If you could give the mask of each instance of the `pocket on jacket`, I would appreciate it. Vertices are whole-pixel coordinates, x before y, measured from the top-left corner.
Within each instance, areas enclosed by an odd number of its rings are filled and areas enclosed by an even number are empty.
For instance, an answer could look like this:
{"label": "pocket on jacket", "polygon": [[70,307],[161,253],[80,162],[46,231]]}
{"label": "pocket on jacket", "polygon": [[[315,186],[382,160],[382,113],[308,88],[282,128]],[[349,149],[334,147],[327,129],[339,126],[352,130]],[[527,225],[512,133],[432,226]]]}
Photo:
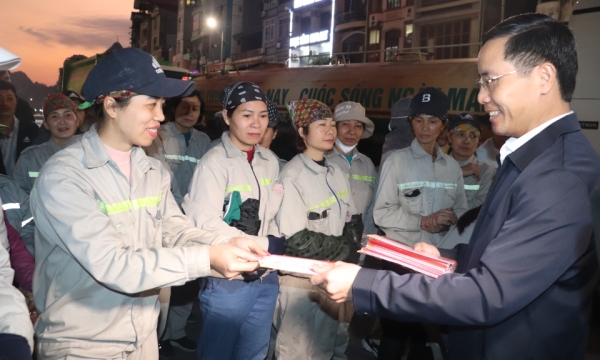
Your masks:
{"label": "pocket on jacket", "polygon": [[445,197],[446,200],[445,203],[442,208],[453,208],[456,196],[457,190],[458,189],[446,189],[445,192],[446,192]]}
{"label": "pocket on jacket", "polygon": [[328,231],[331,213],[331,208],[325,209],[317,209],[307,212],[307,229],[313,231],[327,234],[331,233]]}
{"label": "pocket on jacket", "polygon": [[412,214],[419,214],[423,208],[422,203],[424,195],[423,192],[423,187],[417,187],[413,188],[409,188],[400,190],[400,205],[408,212]]}
{"label": "pocket on jacket", "polygon": [[128,211],[123,211],[118,213],[109,215],[112,224],[118,234],[121,235],[127,234],[129,231],[130,233],[136,218]]}

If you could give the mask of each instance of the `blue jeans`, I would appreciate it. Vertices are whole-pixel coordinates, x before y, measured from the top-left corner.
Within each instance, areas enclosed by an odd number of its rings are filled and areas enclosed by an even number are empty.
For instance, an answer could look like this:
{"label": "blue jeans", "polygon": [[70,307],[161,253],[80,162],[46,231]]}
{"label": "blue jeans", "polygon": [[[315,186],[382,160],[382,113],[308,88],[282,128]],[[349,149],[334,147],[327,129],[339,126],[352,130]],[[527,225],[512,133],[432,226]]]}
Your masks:
{"label": "blue jeans", "polygon": [[264,360],[267,354],[274,311],[279,289],[277,274],[273,272],[261,279],[252,281],[230,280],[214,278],[202,278],[199,296],[202,327],[197,346],[197,359],[202,360],[210,360],[214,359],[225,360],[231,359],[250,360]]}

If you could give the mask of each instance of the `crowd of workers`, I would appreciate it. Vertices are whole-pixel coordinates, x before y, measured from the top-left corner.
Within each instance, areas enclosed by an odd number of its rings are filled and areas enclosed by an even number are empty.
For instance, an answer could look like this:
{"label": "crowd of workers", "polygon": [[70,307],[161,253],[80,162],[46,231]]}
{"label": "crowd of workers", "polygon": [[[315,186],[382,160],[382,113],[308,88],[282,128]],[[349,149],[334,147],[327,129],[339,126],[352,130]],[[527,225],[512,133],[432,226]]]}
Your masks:
{"label": "crowd of workers", "polygon": [[[19,96],[6,70],[0,85],[1,162],[0,193],[2,208],[0,263],[5,274],[0,295],[13,300],[0,303],[0,358],[27,359],[35,348],[37,359],[157,359],[160,354],[169,357],[173,346],[196,353],[198,359],[346,359],[348,327],[356,309],[352,302],[336,299],[326,272],[316,277],[296,273],[257,268],[258,258],[270,254],[352,263],[408,277],[408,271],[393,264],[362,257],[356,251],[368,241],[367,234],[379,234],[422,250],[444,255],[468,245],[481,211],[499,167],[504,141],[518,134],[500,131],[482,142],[482,133],[489,133],[490,120],[466,113],[448,116],[450,104],[445,93],[434,87],[423,88],[412,98],[402,98],[394,104],[379,168],[356,148],[360,141],[373,135],[375,126],[360,103],[342,102],[333,109],[314,99],[293,100],[286,106],[296,135],[295,146],[299,154],[285,162],[268,148],[277,134],[279,111],[258,85],[243,81],[230,84],[222,92],[222,111],[215,118],[219,125],[208,124],[204,116],[205,102],[193,83],[166,78],[154,58],[138,49],[115,50],[97,64],[84,83],[83,96],[71,91],[47,95],[43,107],[44,120],[41,129],[19,109]],[[381,316],[381,343],[369,338],[362,342],[381,359],[398,359],[410,348],[412,360],[452,356],[452,345],[433,341],[415,317]],[[486,105],[500,75],[480,66],[480,102]],[[190,340],[185,330],[195,299],[199,300],[200,336]],[[555,21],[540,16],[516,21],[555,26]],[[441,316],[441,325],[457,325]],[[420,279],[423,287],[433,279]],[[513,34],[497,36],[504,41]]]}

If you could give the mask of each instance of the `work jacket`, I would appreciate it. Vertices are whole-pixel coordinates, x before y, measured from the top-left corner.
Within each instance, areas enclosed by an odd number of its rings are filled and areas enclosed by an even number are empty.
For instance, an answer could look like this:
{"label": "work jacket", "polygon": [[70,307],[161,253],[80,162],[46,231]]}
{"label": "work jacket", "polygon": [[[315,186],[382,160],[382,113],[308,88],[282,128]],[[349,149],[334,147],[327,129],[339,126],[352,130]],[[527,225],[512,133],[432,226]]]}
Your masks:
{"label": "work jacket", "polygon": [[15,166],[14,177],[20,187],[28,194],[30,193],[35,181],[39,175],[39,171],[48,159],[62,149],[53,141],[49,140],[43,144],[30,146],[23,151]]}
{"label": "work jacket", "polygon": [[480,181],[473,175],[463,178],[464,182],[464,187],[468,209],[472,209],[482,204],[483,204],[489,190],[494,177],[496,173],[496,170],[488,164],[478,159],[473,155],[470,159],[459,163],[460,168],[471,163],[476,164],[480,166]]}
{"label": "work jacket", "polygon": [[19,233],[22,240],[25,244],[28,250],[33,254],[34,248],[34,239],[35,225],[30,208],[29,197],[17,184],[12,178],[4,175],[0,175],[0,197],[3,203],[2,208],[5,212],[8,221],[15,230]]}
{"label": "work jacket", "polygon": [[437,245],[445,233],[430,233],[421,229],[421,217],[451,207],[459,218],[467,209],[462,172],[458,164],[452,157],[442,153],[436,143],[436,158],[432,162],[432,156],[426,152],[415,138],[409,148],[398,150],[391,154],[384,164],[381,175],[373,212],[375,224],[383,230],[387,237],[397,240],[411,246],[418,242],[424,242]]}
{"label": "work jacket", "polygon": [[[246,153],[242,151],[233,144],[229,136],[229,132],[224,132],[218,145],[207,152],[198,165],[191,182],[189,193],[184,197],[183,208],[186,214],[197,227],[210,232],[230,237],[240,237],[253,238],[263,249],[268,250],[268,240],[267,235],[279,236],[274,218],[279,209],[283,195],[274,190],[274,185],[279,183],[279,163],[277,157],[269,150],[256,145],[253,160],[248,162]],[[257,236],[251,236],[229,225],[223,220],[224,212],[224,205],[234,191],[239,191],[242,203],[248,199],[256,199],[260,201],[259,209],[260,229]]]}
{"label": "work jacket", "polygon": [[281,235],[288,238],[300,231],[306,229],[327,235],[340,236],[347,220],[356,213],[351,194],[350,186],[344,172],[340,167],[325,160],[325,166],[320,165],[303,153],[297,155],[285,165],[281,173],[280,177],[285,189],[285,195],[276,219]]}
{"label": "work jacket", "polygon": [[0,333],[18,335],[24,337],[28,341],[31,351],[33,351],[33,330],[27,306],[24,297],[21,292],[12,286],[14,275],[14,271],[11,266],[7,249],[9,247],[6,228],[4,224],[4,219],[3,214],[0,210],[0,305]]}
{"label": "work jacket", "polygon": [[187,148],[184,136],[176,127],[174,122],[168,122],[160,126],[158,132],[158,136],[154,141],[152,145],[146,149],[146,153],[150,156],[159,158],[163,157],[168,164],[176,179],[180,194],[183,196],[189,191],[189,185],[197,165],[200,160],[209,149],[210,138],[204,133],[194,129],[190,129],[191,135]]}
{"label": "work jacket", "polygon": [[156,336],[157,320],[159,309],[158,295],[160,288],[184,283],[210,274],[209,248],[198,244],[224,243],[228,238],[213,235],[194,227],[178,208],[170,191],[170,176],[157,160],[146,156],[141,148],[132,148],[130,182],[121,172],[101,141],[94,125],[81,139],[53,156],[42,168],[31,195],[31,205],[36,222],[34,292],[36,308],[42,313],[36,324],[38,348],[41,358],[63,357],[67,355],[98,358],[114,358],[125,357],[140,346],[150,336]]}
{"label": "work jacket", "polygon": [[328,161],[337,165],[344,171],[349,183],[351,191],[352,199],[358,214],[362,214],[362,218],[365,234],[376,234],[377,230],[375,227],[373,219],[373,209],[378,181],[377,172],[373,163],[368,157],[363,154],[358,152],[355,147],[352,152],[352,163],[350,164],[344,155],[339,152],[334,146],[334,149],[326,155]]}

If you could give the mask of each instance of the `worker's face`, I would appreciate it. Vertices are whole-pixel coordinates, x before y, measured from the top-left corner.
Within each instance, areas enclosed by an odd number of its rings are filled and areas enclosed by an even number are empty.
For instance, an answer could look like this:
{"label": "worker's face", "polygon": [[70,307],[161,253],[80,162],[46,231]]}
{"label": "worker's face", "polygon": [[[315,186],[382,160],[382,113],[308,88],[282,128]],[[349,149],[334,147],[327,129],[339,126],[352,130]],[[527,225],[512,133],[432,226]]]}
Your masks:
{"label": "worker's face", "polygon": [[525,134],[539,118],[536,114],[536,104],[540,102],[540,92],[536,85],[540,83],[532,70],[529,75],[525,75],[521,72],[510,73],[517,70],[513,64],[505,60],[504,48],[508,37],[489,40],[480,50],[478,60],[478,72],[484,81],[502,75],[489,85],[482,86],[478,95],[478,101],[484,106],[484,110],[490,115],[490,121],[495,134],[515,137],[519,137]]}
{"label": "worker's face", "polygon": [[303,135],[302,129],[298,129],[300,135],[303,139],[307,148],[311,148],[320,152],[325,152],[331,150],[333,147],[337,132],[334,118],[326,118],[326,119],[314,121],[309,126],[309,130],[307,135]]}
{"label": "worker's face", "polygon": [[130,147],[134,145],[141,146],[149,146],[158,135],[157,132],[164,117],[162,109],[164,98],[156,98],[144,95],[132,96],[127,107],[121,108],[116,107],[115,112],[115,130],[113,134],[119,143]]}
{"label": "worker's face", "polygon": [[262,101],[248,101],[240,105],[230,114],[225,110],[223,110],[224,119],[229,128],[230,138],[235,145],[241,150],[249,150],[260,141],[268,125],[268,112],[266,103]]}
{"label": "worker's face", "polygon": [[277,135],[277,131],[273,128],[269,127],[267,127],[264,134],[260,140],[259,145],[265,148],[269,149],[273,140],[274,140]]}
{"label": "worker's face", "polygon": [[357,144],[360,140],[363,134],[364,130],[364,123],[356,120],[345,120],[336,122],[337,134],[338,139],[346,146],[353,146]]}
{"label": "worker's face", "polygon": [[64,140],[68,139],[74,135],[78,127],[78,121],[77,117],[73,111],[66,109],[60,109],[51,112],[50,114],[46,116],[44,120],[43,125],[50,133],[52,138]]}
{"label": "worker's face", "polygon": [[453,131],[449,133],[448,140],[452,149],[452,153],[464,158],[471,157],[475,153],[478,145],[479,139],[479,133],[472,130],[464,131]]}
{"label": "worker's face", "polygon": [[10,72],[8,71],[3,71],[5,72],[1,72],[0,76],[0,80],[2,81],[11,82]]}
{"label": "worker's face", "polygon": [[429,145],[436,142],[436,140],[443,130],[444,126],[443,122],[437,117],[429,115],[424,114],[420,114],[412,118],[411,122],[412,128],[415,134],[417,141],[422,145]]}
{"label": "worker's face", "polygon": [[10,90],[0,90],[0,117],[10,117],[14,116],[17,104],[17,98],[15,94]]}
{"label": "worker's face", "polygon": [[187,133],[198,122],[200,115],[201,107],[201,103],[198,97],[194,95],[189,97],[183,98],[175,110],[175,119],[176,127],[183,133]]}

